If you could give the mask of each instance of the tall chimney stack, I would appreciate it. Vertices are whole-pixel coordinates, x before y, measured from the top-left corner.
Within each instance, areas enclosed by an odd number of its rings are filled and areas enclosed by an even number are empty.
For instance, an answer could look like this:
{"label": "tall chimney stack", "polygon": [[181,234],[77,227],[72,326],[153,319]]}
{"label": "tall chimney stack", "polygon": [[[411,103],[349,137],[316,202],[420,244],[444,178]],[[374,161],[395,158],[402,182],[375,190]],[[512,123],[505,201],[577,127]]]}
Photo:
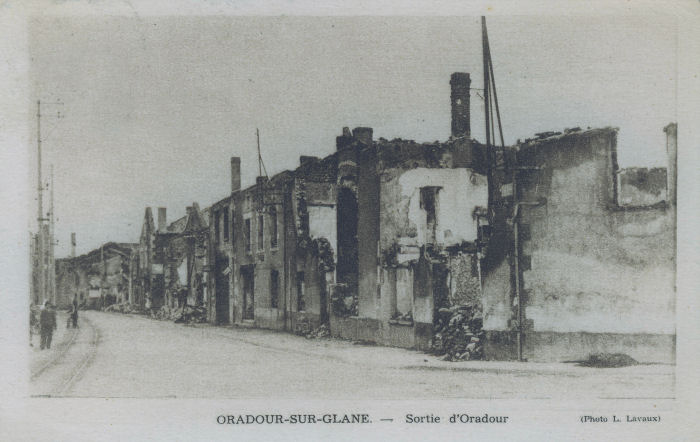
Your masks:
{"label": "tall chimney stack", "polygon": [[470,78],[469,73],[456,72],[451,75],[450,86],[451,84],[451,134],[453,138],[459,138],[463,137],[470,138]]}
{"label": "tall chimney stack", "polygon": [[167,228],[166,208],[164,207],[159,207],[158,210],[157,220],[158,226],[158,231],[160,232],[164,232]]}
{"label": "tall chimney stack", "polygon": [[363,143],[364,145],[368,146],[372,144],[373,134],[373,129],[369,127],[356,127],[352,133],[354,138],[359,141]]}
{"label": "tall chimney stack", "polygon": [[343,127],[341,136],[336,137],[336,148],[338,151],[353,143],[353,136],[350,131],[348,127]]}
{"label": "tall chimney stack", "polygon": [[76,234],[77,233],[73,232],[71,234],[71,256],[73,259],[76,255]]}
{"label": "tall chimney stack", "polygon": [[231,193],[236,192],[240,190],[241,186],[241,161],[240,157],[231,157],[230,161],[231,163]]}

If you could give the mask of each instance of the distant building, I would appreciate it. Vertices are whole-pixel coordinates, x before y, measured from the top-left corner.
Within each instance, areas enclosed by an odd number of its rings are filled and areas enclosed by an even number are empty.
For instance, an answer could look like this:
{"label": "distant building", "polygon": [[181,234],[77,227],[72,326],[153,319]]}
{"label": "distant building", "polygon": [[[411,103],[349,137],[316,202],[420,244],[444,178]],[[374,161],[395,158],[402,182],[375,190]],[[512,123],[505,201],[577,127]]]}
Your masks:
{"label": "distant building", "polygon": [[56,260],[56,283],[57,287],[56,304],[59,308],[68,308],[76,294],[80,303],[93,308],[100,308],[113,304],[127,301],[129,296],[130,272],[129,265],[138,248],[138,244],[110,242],[81,256]]}

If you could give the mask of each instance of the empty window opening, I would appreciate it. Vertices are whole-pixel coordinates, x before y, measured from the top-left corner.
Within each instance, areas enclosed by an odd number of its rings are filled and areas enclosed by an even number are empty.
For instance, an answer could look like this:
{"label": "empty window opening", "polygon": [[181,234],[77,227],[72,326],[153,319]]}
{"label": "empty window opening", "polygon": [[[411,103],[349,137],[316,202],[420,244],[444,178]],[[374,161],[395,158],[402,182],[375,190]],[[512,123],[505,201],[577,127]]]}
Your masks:
{"label": "empty window opening", "polygon": [[304,276],[305,278],[304,272],[297,272],[296,282],[297,288],[297,311],[301,312],[305,311],[305,285]]}
{"label": "empty window opening", "polygon": [[339,282],[346,284],[350,292],[356,297],[359,265],[358,248],[358,240],[357,236],[358,228],[358,204],[357,199],[353,191],[347,188],[343,188],[339,190],[338,199],[337,220],[338,242],[338,248],[337,277]]}
{"label": "empty window opening", "polygon": [[254,271],[252,266],[243,266],[241,269],[241,274],[243,285],[243,320],[250,320],[254,319],[254,295],[255,287],[254,280]]}
{"label": "empty window opening", "polygon": [[224,209],[223,216],[223,239],[226,243],[229,239],[229,213],[228,209]]}
{"label": "empty window opening", "polygon": [[262,214],[258,216],[257,237],[257,244],[258,250],[263,250],[264,248],[264,217]]}
{"label": "empty window opening", "polygon": [[276,270],[271,270],[270,275],[270,302],[271,308],[278,308],[279,294],[279,272]]}
{"label": "empty window opening", "polygon": [[235,215],[233,211],[231,211],[230,228],[230,235],[231,243],[234,244],[235,238]]}
{"label": "empty window opening", "polygon": [[220,213],[217,211],[214,216],[214,220],[215,234],[216,241],[220,241]]}
{"label": "empty window opening", "polygon": [[270,229],[270,244],[271,248],[278,248],[278,229],[277,210],[275,206],[271,206],[269,211]]}
{"label": "empty window opening", "polygon": [[437,198],[440,187],[432,186],[420,188],[420,206],[426,213],[426,243],[434,244],[436,240],[437,222],[437,206],[438,202]]}
{"label": "empty window opening", "polygon": [[245,251],[248,253],[252,252],[251,251],[251,220],[252,219],[249,218],[245,219],[245,227],[244,231],[245,237]]}

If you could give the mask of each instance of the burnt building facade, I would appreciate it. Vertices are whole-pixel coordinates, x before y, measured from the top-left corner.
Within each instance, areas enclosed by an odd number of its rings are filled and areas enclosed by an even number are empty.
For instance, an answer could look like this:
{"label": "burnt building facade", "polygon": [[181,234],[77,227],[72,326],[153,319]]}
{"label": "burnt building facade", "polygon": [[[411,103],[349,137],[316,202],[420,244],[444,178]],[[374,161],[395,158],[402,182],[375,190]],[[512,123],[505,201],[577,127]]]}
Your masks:
{"label": "burnt building facade", "polygon": [[433,349],[442,315],[464,306],[478,323],[485,358],[548,361],[584,359],[592,352],[624,352],[642,361],[672,361],[675,343],[675,125],[666,126],[669,168],[620,169],[617,163],[617,129],[609,128],[544,133],[514,146],[486,146],[471,138],[469,73],[451,75],[451,136],[443,142],[419,143],[410,140],[374,138],[371,127],[344,128],[337,138],[334,153],[323,158],[302,155],[298,168],[258,178],[253,186],[241,188],[241,158],[231,157],[231,193],[203,211],[194,203],[185,217],[166,226],[164,208],[157,227],[148,208],[132,269],[134,290],[131,299],[149,308],[187,304],[207,306],[207,319],[214,324],[265,328],[305,333],[325,324],[333,336],[421,350]]}
{"label": "burnt building facade", "polygon": [[128,301],[130,283],[130,264],[138,249],[138,244],[109,242],[97,249],[76,257],[57,259],[56,264],[56,284],[57,288],[56,305],[60,308],[66,308],[70,306],[75,295],[80,303],[90,308],[101,308],[116,303]]}
{"label": "burnt building facade", "polygon": [[[490,359],[516,359],[536,361],[560,361],[585,359],[589,354],[603,352],[622,352],[644,362],[672,362],[675,354],[675,202],[667,196],[667,169],[620,169],[617,162],[617,128],[582,130],[545,134],[514,147],[505,177],[494,190],[494,204],[501,208],[499,228],[488,246],[482,281],[483,291],[484,327],[486,331],[485,356]],[[669,153],[670,163],[676,161],[674,151]]]}

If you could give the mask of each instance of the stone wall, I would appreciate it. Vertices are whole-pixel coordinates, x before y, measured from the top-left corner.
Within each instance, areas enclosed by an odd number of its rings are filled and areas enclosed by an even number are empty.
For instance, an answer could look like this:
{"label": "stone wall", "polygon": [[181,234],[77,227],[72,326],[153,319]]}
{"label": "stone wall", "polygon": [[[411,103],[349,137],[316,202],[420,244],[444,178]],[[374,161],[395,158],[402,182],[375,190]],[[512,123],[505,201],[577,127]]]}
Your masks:
{"label": "stone wall", "polygon": [[[559,333],[649,334],[671,336],[675,335],[674,249],[673,226],[670,214],[664,206],[627,208],[617,204],[616,132],[611,129],[585,132],[532,143],[520,149],[518,162],[536,168],[521,172],[518,181],[518,201],[543,201],[540,205],[520,206],[519,266],[525,313],[525,338],[535,339],[536,333],[551,333],[540,344],[555,344],[551,337]],[[510,266],[515,258],[511,255],[484,282],[485,330],[514,331],[509,325],[514,317],[513,288],[502,283],[513,279]],[[533,357],[558,359],[557,353],[544,351],[530,342],[523,350]],[[610,348],[620,348],[613,341],[597,340],[596,345],[576,347],[583,359],[586,352],[605,347],[604,342],[610,342]],[[672,348],[649,353],[668,361]],[[650,344],[669,341],[665,339],[649,339]]]}

